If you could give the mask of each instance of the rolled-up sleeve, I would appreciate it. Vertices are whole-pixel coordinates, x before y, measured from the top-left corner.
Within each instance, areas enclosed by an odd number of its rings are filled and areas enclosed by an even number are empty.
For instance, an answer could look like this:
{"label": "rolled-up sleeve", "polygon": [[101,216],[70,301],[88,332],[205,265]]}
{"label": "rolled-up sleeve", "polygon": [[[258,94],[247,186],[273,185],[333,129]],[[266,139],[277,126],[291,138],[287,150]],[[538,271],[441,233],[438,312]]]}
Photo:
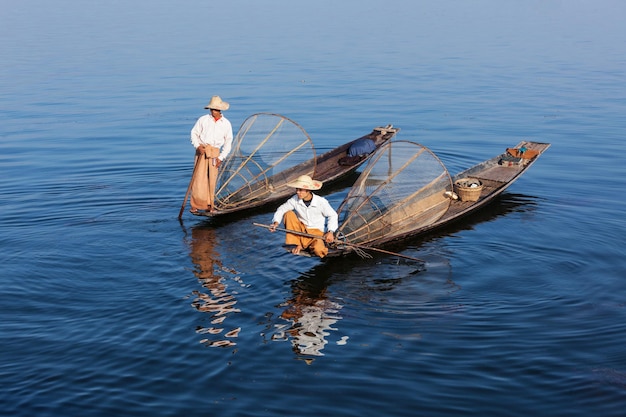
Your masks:
{"label": "rolled-up sleeve", "polygon": [[288,200],[280,206],[277,209],[273,217],[272,221],[280,224],[283,220],[284,216],[287,212],[295,209],[298,198],[297,196],[294,196]]}

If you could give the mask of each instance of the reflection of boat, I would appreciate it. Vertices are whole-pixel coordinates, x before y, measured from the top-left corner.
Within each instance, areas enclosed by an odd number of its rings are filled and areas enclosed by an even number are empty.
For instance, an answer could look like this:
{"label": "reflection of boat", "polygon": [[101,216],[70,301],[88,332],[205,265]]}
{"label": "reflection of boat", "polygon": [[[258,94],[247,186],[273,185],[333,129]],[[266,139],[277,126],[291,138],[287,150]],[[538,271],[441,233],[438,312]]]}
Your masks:
{"label": "reflection of boat", "polygon": [[[438,249],[428,251],[426,247],[429,243],[457,235],[463,231],[472,230],[480,224],[495,221],[512,213],[531,213],[535,211],[538,205],[537,198],[528,195],[504,192],[489,204],[460,221],[451,222],[441,226],[407,238],[387,243],[384,247],[392,253],[404,254],[416,251],[421,253],[419,257],[427,261],[418,265],[425,270],[430,271],[432,266],[440,263],[440,253]],[[332,265],[336,264],[330,257],[330,262],[321,263]],[[362,262],[361,258],[355,258],[355,262]],[[395,258],[398,263],[404,258]],[[352,258],[344,258],[342,263]],[[375,262],[382,262],[379,258]],[[416,272],[423,272],[419,268]],[[340,254],[332,253],[336,256]]]}
{"label": "reflection of boat", "polygon": [[[279,314],[267,313],[268,323],[263,336],[272,341],[289,343],[297,359],[304,360],[309,365],[318,357],[328,354],[332,356],[337,349],[344,349],[356,346],[351,338],[353,328],[343,320],[354,320],[355,316],[350,311],[355,302],[378,306],[384,302],[392,291],[399,291],[412,306],[427,304],[435,298],[446,297],[460,288],[451,280],[451,270],[449,261],[439,255],[437,263],[429,263],[427,268],[417,268],[414,263],[400,260],[382,259],[370,262],[348,257],[339,262],[320,262],[296,279],[290,281],[290,293],[282,303],[277,306],[280,310]],[[385,312],[398,308],[402,316],[405,312],[406,303],[385,303]],[[441,310],[442,315],[448,313],[456,306],[446,307]],[[392,327],[384,334],[397,337]],[[357,330],[359,341],[368,336]],[[436,312],[429,308],[428,317],[432,318]],[[348,308],[344,313],[344,306]]]}
{"label": "reflection of boat", "polygon": [[408,141],[393,141],[381,146],[372,157],[338,209],[341,222],[337,232],[343,242],[329,252],[328,257],[342,255],[353,251],[359,247],[375,247],[411,236],[416,236],[446,225],[483,207],[492,201],[527,170],[551,144],[525,141],[495,157],[480,163],[452,177],[438,158],[424,146]]}
{"label": "reflection of boat", "polygon": [[424,242],[445,237],[453,236],[464,230],[471,230],[478,224],[494,221],[500,217],[505,216],[511,213],[529,213],[535,211],[538,203],[536,197],[520,194],[505,192],[496,198],[488,205],[474,213],[463,221],[451,222],[414,237],[395,243],[405,248],[407,243],[416,242]]}
{"label": "reflection of boat", "polygon": [[327,184],[338,181],[352,173],[367,160],[374,150],[391,139],[399,129],[390,126],[374,128],[371,133],[351,141],[320,155],[316,155],[312,141],[304,129],[292,120],[278,114],[260,113],[251,116],[244,121],[234,139],[231,152],[220,167],[215,203],[216,212],[199,214],[213,217],[260,207],[269,203],[285,199],[293,194],[293,189],[286,185],[301,175],[308,175]]}

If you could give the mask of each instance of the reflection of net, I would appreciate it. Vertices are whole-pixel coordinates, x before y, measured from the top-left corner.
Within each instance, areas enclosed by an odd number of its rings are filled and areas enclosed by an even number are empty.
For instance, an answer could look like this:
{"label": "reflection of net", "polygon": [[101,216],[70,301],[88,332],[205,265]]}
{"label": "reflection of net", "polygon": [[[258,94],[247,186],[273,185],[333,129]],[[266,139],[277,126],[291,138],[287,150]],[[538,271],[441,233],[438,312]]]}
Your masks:
{"label": "reflection of net", "polygon": [[452,188],[451,179],[445,167],[433,153],[419,144],[406,141],[397,141],[384,144],[370,161],[340,207],[340,225],[339,230],[350,243],[367,243],[383,238],[387,240],[435,222],[445,213],[451,201],[444,193]]}
{"label": "reflection of net", "polygon": [[262,113],[251,116],[244,121],[233,141],[231,155],[220,169],[218,180],[219,187],[216,197],[222,208],[239,206],[261,200],[277,190],[285,188],[287,183],[293,181],[300,175],[307,174],[312,175],[315,169],[315,151],[311,140],[306,132],[297,124],[284,116]]}

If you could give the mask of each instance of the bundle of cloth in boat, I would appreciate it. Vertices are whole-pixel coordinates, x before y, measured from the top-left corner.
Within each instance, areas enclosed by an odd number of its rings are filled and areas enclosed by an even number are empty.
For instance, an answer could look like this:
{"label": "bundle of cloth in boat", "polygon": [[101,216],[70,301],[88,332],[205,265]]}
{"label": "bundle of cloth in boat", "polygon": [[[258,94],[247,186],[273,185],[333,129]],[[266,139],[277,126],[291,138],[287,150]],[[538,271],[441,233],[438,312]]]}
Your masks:
{"label": "bundle of cloth in boat", "polygon": [[519,148],[507,148],[506,150],[508,155],[524,159],[531,159],[538,155],[539,151],[526,148],[527,147],[523,146]]}
{"label": "bundle of cloth in boat", "polygon": [[513,166],[524,165],[528,161],[532,159],[538,155],[540,151],[528,149],[524,146],[517,148],[506,148],[506,154],[500,159],[499,164],[503,166]]}
{"label": "bundle of cloth in boat", "polygon": [[362,138],[353,142],[348,149],[347,156],[342,158],[338,161],[340,165],[352,165],[357,163],[364,159],[377,148],[376,147],[374,140],[367,138]]}

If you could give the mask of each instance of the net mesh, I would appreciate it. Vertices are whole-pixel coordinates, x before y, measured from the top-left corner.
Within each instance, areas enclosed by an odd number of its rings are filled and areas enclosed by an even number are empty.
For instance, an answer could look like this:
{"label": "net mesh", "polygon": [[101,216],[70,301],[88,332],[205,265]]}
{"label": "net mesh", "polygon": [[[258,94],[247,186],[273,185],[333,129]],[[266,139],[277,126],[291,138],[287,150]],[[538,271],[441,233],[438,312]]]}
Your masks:
{"label": "net mesh", "polygon": [[452,183],[448,171],[438,158],[429,150],[421,145],[408,141],[394,141],[386,144],[377,151],[351,189],[339,208],[340,222],[339,231],[348,242],[362,244],[374,242],[378,240],[389,240],[413,230],[426,226],[438,220],[448,209],[451,199],[444,194],[452,189]]}
{"label": "net mesh", "polygon": [[294,181],[298,176],[306,174],[312,175],[315,169],[316,160],[314,146],[309,136],[303,128],[293,121],[281,115],[266,113],[261,113],[250,116],[243,122],[233,142],[231,153],[220,168],[216,198],[220,208],[230,208],[261,201],[273,193],[287,188],[287,183]]}

